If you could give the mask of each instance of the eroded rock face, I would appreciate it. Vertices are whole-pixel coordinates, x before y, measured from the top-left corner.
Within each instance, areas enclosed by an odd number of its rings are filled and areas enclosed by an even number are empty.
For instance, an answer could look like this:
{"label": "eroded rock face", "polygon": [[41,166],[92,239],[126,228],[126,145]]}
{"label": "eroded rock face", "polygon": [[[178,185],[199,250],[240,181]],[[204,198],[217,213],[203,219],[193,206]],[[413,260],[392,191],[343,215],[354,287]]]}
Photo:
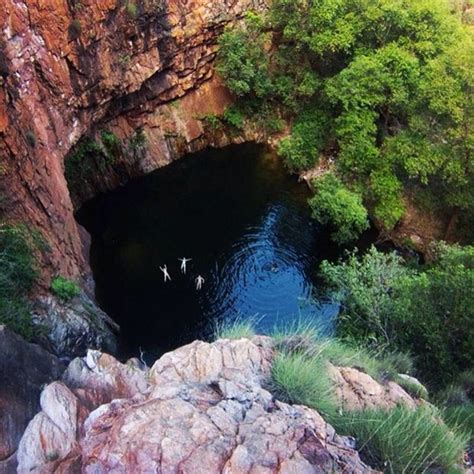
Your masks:
{"label": "eroded rock face", "polygon": [[[0,203],[0,214],[8,219],[22,221],[39,232],[49,248],[40,257],[40,315],[53,312],[43,308],[51,274],[77,279],[85,286],[91,275],[87,256],[89,244],[88,236],[75,221],[73,212],[87,198],[125,183],[132,177],[147,173],[185,154],[210,145],[222,146],[234,141],[254,139],[254,135],[238,137],[208,133],[199,117],[211,113],[221,113],[231,100],[229,94],[213,76],[213,66],[217,48],[217,38],[226,25],[241,18],[246,11],[265,9],[266,0],[167,0],[135,2],[136,11],[125,8],[127,3],[114,0],[48,1],[26,0],[5,0],[0,11]],[[127,144],[138,130],[142,130],[146,140],[146,149],[123,154],[112,165],[92,170],[90,178],[81,182],[71,198],[64,174],[64,158],[84,135],[98,136],[102,130],[110,131]],[[108,339],[110,334],[99,329],[107,323],[105,319],[86,337],[91,340]],[[73,339],[63,345],[70,356],[78,353],[69,349],[78,335],[66,333]],[[51,337],[50,342],[58,351],[63,349],[61,340]],[[111,347],[93,344],[107,351]],[[77,314],[84,313],[85,305]]]}
{"label": "eroded rock face", "polygon": [[0,472],[13,472],[15,463],[14,455],[21,437],[28,423],[40,409],[39,396],[44,385],[60,377],[65,366],[55,357],[36,344],[27,343],[20,337],[10,331],[4,326],[0,326]]}
{"label": "eroded rock face", "polygon": [[122,365],[112,357],[96,352],[90,352],[87,358],[73,360],[62,381],[51,384],[43,392],[41,399],[42,410],[29,425],[22,439],[18,454],[19,472],[70,472],[74,470],[93,473],[120,472],[207,473],[261,473],[372,472],[360,459],[350,440],[340,436],[313,410],[300,406],[290,406],[275,400],[263,386],[269,375],[273,352],[271,338],[257,337],[252,340],[218,341],[212,344],[197,341],[163,356],[150,370],[143,370],[137,360]]}
{"label": "eroded rock face", "polygon": [[119,326],[106,314],[97,307],[94,302],[82,290],[80,295],[67,302],[63,302],[51,295],[39,296],[36,302],[35,309],[32,316],[34,321],[45,329],[46,344],[57,354],[72,357],[83,355],[90,348],[96,348],[113,353],[116,351],[116,336],[119,331]]}
{"label": "eroded rock face", "polygon": [[[70,2],[62,0],[48,2],[5,0],[0,11],[0,146],[2,187],[7,199],[5,210],[9,217],[24,220],[40,230],[51,249],[42,262],[48,271],[74,278],[88,269],[63,170],[63,159],[82,135],[99,127],[110,127],[127,133],[143,126],[149,130],[160,128],[162,138],[166,132],[157,120],[162,114],[155,111],[162,105],[196,91],[211,78],[218,36],[226,24],[239,18],[247,11],[265,8],[265,0],[222,0],[211,2],[204,0],[172,0],[137,2],[137,13],[127,11],[125,3],[114,0]],[[157,142],[157,133],[150,133],[151,162],[163,165],[169,159],[166,141]],[[204,91],[205,99],[194,96],[200,105],[211,104],[197,113],[205,114],[212,107],[222,106],[223,97],[213,98],[214,91]],[[186,129],[183,136],[191,141],[197,138],[196,124],[186,122],[191,116],[178,119]],[[170,114],[166,126],[173,128],[177,118]],[[195,112],[191,99],[182,111]]]}

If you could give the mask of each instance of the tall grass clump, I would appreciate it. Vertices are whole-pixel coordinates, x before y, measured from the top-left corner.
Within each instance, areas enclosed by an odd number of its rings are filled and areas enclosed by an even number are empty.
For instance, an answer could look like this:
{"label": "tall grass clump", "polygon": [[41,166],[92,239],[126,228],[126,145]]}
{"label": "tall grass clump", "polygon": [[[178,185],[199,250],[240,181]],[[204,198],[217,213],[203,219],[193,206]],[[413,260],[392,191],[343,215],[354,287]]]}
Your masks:
{"label": "tall grass clump", "polygon": [[336,410],[336,402],[333,396],[334,390],[327,372],[326,362],[321,358],[309,354],[304,352],[281,352],[275,358],[272,365],[271,374],[271,384],[270,388],[272,392],[278,399],[291,404],[299,404],[307,406],[316,410],[324,417],[328,419],[332,418],[335,414]]}
{"label": "tall grass clump", "polygon": [[347,413],[337,421],[333,419],[333,423],[340,434],[350,435],[356,438],[358,442],[358,448],[367,463],[374,467],[390,473],[421,473],[433,469],[442,469],[446,472],[452,472],[461,461],[464,450],[469,440],[469,435],[459,428],[451,429],[440,420],[436,409],[421,407],[415,410],[410,410],[402,405],[389,411],[377,410],[366,410]]}
{"label": "tall grass clump", "polygon": [[250,339],[256,335],[255,328],[255,318],[239,318],[231,322],[221,322],[217,323],[213,335],[215,340],[221,339],[225,339],[236,340],[244,338]]}
{"label": "tall grass clump", "polygon": [[413,361],[407,353],[390,352],[379,350],[371,350],[361,345],[354,344],[331,337],[323,336],[325,330],[310,320],[301,319],[282,327],[275,328],[272,335],[277,344],[277,348],[283,351],[303,351],[309,356],[317,357],[338,366],[351,367],[366,373],[379,381],[393,380],[401,373],[413,373]]}
{"label": "tall grass clump", "polygon": [[460,429],[466,432],[469,436],[471,440],[471,444],[474,444],[474,403],[468,403],[461,406],[445,408],[443,412],[443,419],[446,424],[452,429]]}

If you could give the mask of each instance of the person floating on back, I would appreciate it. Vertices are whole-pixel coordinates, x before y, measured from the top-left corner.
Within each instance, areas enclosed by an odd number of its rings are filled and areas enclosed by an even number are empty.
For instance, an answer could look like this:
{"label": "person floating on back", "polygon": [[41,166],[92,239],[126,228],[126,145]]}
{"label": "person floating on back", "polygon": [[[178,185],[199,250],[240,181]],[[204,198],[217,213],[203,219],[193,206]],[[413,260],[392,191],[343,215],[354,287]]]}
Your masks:
{"label": "person floating on back", "polygon": [[164,282],[171,281],[171,279],[167,269],[167,267],[165,264],[164,267],[160,267],[160,269],[163,273],[164,277]]}
{"label": "person floating on back", "polygon": [[188,259],[183,257],[183,258],[178,259],[181,263],[181,272],[184,274],[186,274],[186,264],[192,260],[191,258]]}
{"label": "person floating on back", "polygon": [[200,274],[196,279],[196,288],[197,290],[201,290],[203,283],[204,285],[205,280]]}

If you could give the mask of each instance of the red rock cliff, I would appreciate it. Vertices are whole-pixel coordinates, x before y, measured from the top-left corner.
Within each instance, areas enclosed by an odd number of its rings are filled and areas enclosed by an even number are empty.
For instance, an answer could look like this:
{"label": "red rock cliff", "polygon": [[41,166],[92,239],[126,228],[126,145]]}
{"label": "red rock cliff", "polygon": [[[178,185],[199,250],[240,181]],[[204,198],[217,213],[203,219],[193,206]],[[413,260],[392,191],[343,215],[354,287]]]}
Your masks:
{"label": "red rock cliff", "polygon": [[[216,53],[218,35],[227,24],[240,18],[248,10],[264,9],[266,0],[146,0],[134,2],[119,0],[3,0],[0,15],[0,202],[3,218],[25,222],[39,231],[50,249],[41,256],[42,282],[46,290],[51,275],[56,274],[87,281],[90,276],[87,254],[88,240],[86,232],[77,225],[72,212],[82,201],[100,191],[110,189],[137,175],[146,173],[189,151],[202,148],[216,139],[206,135],[199,115],[221,112],[230,99],[226,91],[213,76],[213,63]],[[64,158],[85,134],[92,136],[105,129],[112,131],[121,139],[128,140],[139,128],[146,135],[147,149],[133,163],[123,156],[117,165],[83,183],[73,202],[64,174]],[[51,340],[57,352],[75,352],[78,347],[101,345],[101,336],[82,337],[91,330],[78,324],[73,331],[77,340],[73,345],[63,344],[70,337],[78,312],[64,312],[45,292],[39,291],[43,306],[39,318],[50,318]],[[224,135],[218,144],[229,141]]]}
{"label": "red rock cliff", "polygon": [[[42,261],[49,271],[72,277],[88,271],[63,169],[64,158],[79,138],[101,123],[109,123],[121,136],[131,133],[137,126],[145,126],[151,146],[140,172],[146,172],[170,160],[170,152],[160,141],[166,134],[166,128],[180,128],[187,144],[203,134],[193,114],[221,108],[227,99],[224,90],[215,84],[199,88],[211,78],[218,34],[227,23],[240,17],[246,10],[263,8],[262,0],[150,0],[127,4],[119,0],[4,0],[0,14],[0,150],[4,211],[8,217],[28,222],[41,231],[51,250]],[[161,110],[160,106],[190,94],[183,110]]]}

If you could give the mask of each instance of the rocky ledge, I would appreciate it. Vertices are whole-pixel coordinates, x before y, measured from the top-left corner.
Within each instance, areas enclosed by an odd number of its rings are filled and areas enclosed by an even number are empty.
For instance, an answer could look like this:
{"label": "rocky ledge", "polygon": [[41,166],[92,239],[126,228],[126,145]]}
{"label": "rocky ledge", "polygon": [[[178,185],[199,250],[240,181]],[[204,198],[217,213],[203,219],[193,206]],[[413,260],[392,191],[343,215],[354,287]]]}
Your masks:
{"label": "rocky ledge", "polygon": [[[33,418],[22,437],[17,454],[19,472],[75,472],[98,473],[112,472],[251,473],[373,472],[360,458],[353,439],[341,436],[315,411],[303,406],[291,406],[275,399],[267,389],[274,352],[272,338],[256,337],[251,340],[220,340],[214,343],[196,342],[166,354],[149,369],[134,358],[123,365],[111,356],[97,351],[89,351],[86,357],[73,360],[60,380],[47,385],[41,395],[41,412]],[[386,406],[403,401],[413,405],[414,401],[398,386],[383,387],[366,375],[354,370],[333,368],[333,377],[338,387],[337,394],[346,404],[355,400],[357,405]]]}

